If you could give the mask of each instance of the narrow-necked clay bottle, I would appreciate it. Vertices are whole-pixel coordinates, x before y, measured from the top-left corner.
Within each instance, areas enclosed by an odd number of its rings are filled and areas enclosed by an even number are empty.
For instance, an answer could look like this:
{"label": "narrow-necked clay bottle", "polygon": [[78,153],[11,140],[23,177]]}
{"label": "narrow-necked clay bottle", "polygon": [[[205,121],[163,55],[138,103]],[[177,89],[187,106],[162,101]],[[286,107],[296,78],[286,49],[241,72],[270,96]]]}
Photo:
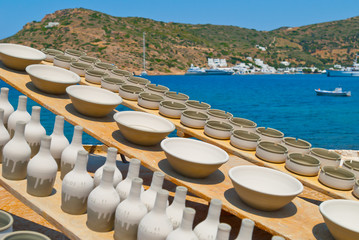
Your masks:
{"label": "narrow-necked clay bottle", "polygon": [[216,235],[216,240],[229,240],[231,228],[232,227],[228,224],[224,223],[220,223],[218,227],[217,236]]}
{"label": "narrow-necked clay bottle", "polygon": [[40,147],[42,137],[46,135],[46,131],[44,127],[41,125],[40,120],[40,115],[41,107],[37,106],[32,106],[32,111],[31,120],[26,124],[24,133],[26,141],[27,141],[31,149],[31,158],[35,156],[38,152]]}
{"label": "narrow-necked clay bottle", "polygon": [[111,231],[114,227],[115,212],[117,207],[120,202],[120,198],[117,193],[113,185],[113,177],[115,169],[113,166],[108,166],[108,165],[103,168],[103,173],[101,181],[99,186],[98,186],[89,194],[87,208],[87,221],[86,223],[89,228],[94,231],[103,232]]}
{"label": "narrow-necked clay bottle", "polygon": [[194,217],[196,212],[193,208],[185,208],[183,212],[183,217],[180,225],[177,229],[170,233],[166,239],[167,240],[185,240],[183,239],[190,240],[198,240],[197,236],[196,235],[192,230]]}
{"label": "narrow-necked clay bottle", "polygon": [[61,166],[61,155],[63,151],[69,144],[69,140],[65,137],[64,132],[64,117],[62,116],[56,116],[55,121],[53,132],[51,135],[52,139],[51,142],[50,151],[53,157],[56,161],[58,165],[58,170],[60,170]]}
{"label": "narrow-necked clay bottle", "polygon": [[28,123],[30,121],[31,117],[26,108],[27,106],[27,97],[23,95],[20,95],[18,101],[18,105],[17,110],[12,113],[11,114],[8,119],[8,130],[11,137],[11,139],[14,135],[16,124],[17,121],[23,121],[26,123]]}
{"label": "narrow-necked clay bottle", "polygon": [[10,114],[14,112],[14,108],[13,107],[9,101],[8,98],[9,88],[3,87],[2,89],[1,87],[0,100],[0,109],[1,107],[4,111],[4,120],[3,118],[4,126],[7,128],[8,119],[10,115]]}
{"label": "narrow-necked clay bottle", "polygon": [[113,186],[116,187],[122,180],[122,175],[120,171],[117,167],[116,165],[117,149],[112,147],[109,147],[107,151],[107,156],[106,161],[104,165],[97,169],[94,175],[94,180],[95,186],[98,186],[100,183],[102,177],[103,171],[104,166],[110,166],[114,168],[115,170],[113,178]]}
{"label": "narrow-necked clay bottle", "polygon": [[137,240],[137,235],[138,227],[141,220],[147,213],[147,208],[141,200],[140,197],[141,193],[141,189],[143,181],[141,178],[136,177],[132,179],[130,194],[127,199],[126,199],[119,204],[116,210],[115,218],[114,235],[114,240]]}
{"label": "narrow-necked clay bottle", "polygon": [[94,183],[93,179],[87,171],[88,156],[88,152],[84,150],[79,150],[76,161],[74,167],[71,171],[67,173],[62,182],[61,203],[61,207],[64,212],[71,214],[77,215],[81,214],[86,213],[87,209],[87,203],[88,197],[90,193],[94,187]]}
{"label": "narrow-necked clay bottle", "polygon": [[[162,187],[164,180],[164,174],[161,172],[157,171],[153,173],[153,176],[150,188],[141,194],[141,199],[142,201],[146,206],[149,212],[150,211],[151,211],[155,203],[157,192],[162,189]],[[167,206],[168,204],[168,199],[167,201]]]}
{"label": "narrow-necked clay bottle", "polygon": [[167,215],[171,221],[174,229],[178,228],[181,222],[183,214],[183,210],[184,210],[186,206],[185,205],[186,200],[187,188],[182,186],[177,186],[175,195],[174,199],[172,203],[166,210]]}
{"label": "narrow-necked clay bottle", "polygon": [[74,127],[74,131],[72,140],[71,144],[66,147],[63,151],[61,155],[61,173],[60,178],[63,179],[66,174],[72,170],[75,164],[78,154],[79,151],[85,151],[84,147],[83,149],[82,141],[83,127],[77,125],[77,126]]}
{"label": "narrow-necked clay bottle", "polygon": [[222,204],[221,200],[217,199],[212,199],[209,208],[207,216],[205,220],[200,223],[195,227],[194,231],[199,239],[200,240],[215,240],[215,239],[217,235],[218,225],[220,224],[219,220],[221,211]]}
{"label": "narrow-necked clay bottle", "polygon": [[246,218],[242,220],[240,230],[238,235],[236,239],[237,240],[252,240],[253,231],[255,223],[251,220]]}
{"label": "narrow-necked clay bottle", "polygon": [[138,240],[165,240],[168,235],[173,231],[173,227],[171,222],[166,213],[166,209],[168,198],[169,192],[161,188],[157,193],[157,195],[153,209],[147,214],[143,218],[140,222],[138,230]]}
{"label": "narrow-necked clay bottle", "polygon": [[27,170],[27,165],[30,159],[31,151],[29,146],[24,137],[24,131],[26,122],[22,121],[17,121],[16,125],[14,137],[4,146],[3,151],[3,155],[2,174],[4,178],[11,180],[21,180],[26,178]]}
{"label": "narrow-necked clay bottle", "polygon": [[10,136],[7,130],[4,125],[3,118],[4,120],[4,109],[0,108],[0,163],[2,163],[2,157],[3,159],[2,152],[3,148],[6,143],[10,140]]}
{"label": "narrow-necked clay bottle", "polygon": [[[126,178],[122,181],[116,186],[116,190],[118,193],[120,197],[121,201],[122,201],[126,200],[130,192],[131,187],[133,179],[139,176],[141,161],[133,158],[133,159],[130,160],[128,172]],[[144,189],[141,183],[141,193],[144,192]]]}
{"label": "narrow-necked clay bottle", "polygon": [[52,192],[56,177],[57,171],[57,164],[55,160],[50,153],[51,137],[44,135],[41,140],[41,144],[39,152],[29,161],[27,168],[27,193],[34,196],[42,197],[49,196]]}

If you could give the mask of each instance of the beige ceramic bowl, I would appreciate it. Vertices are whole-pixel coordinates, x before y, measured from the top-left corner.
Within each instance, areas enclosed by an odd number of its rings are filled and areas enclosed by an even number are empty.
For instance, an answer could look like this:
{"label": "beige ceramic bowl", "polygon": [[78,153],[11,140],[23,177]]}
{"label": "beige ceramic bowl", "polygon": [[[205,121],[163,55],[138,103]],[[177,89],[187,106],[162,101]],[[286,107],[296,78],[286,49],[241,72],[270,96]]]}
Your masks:
{"label": "beige ceramic bowl", "polygon": [[169,88],[165,86],[161,85],[158,85],[149,83],[145,87],[145,92],[153,93],[159,95],[164,96],[164,95],[168,90],[169,92]]}
{"label": "beige ceramic bowl", "polygon": [[119,89],[119,95],[123,98],[129,100],[135,101],[139,99],[138,98],[139,93],[143,92],[144,90],[144,89],[138,86],[123,84],[125,85],[121,85]]}
{"label": "beige ceramic bowl", "polygon": [[101,62],[100,61],[99,59],[95,57],[85,56],[80,56],[78,60],[78,62],[88,63],[89,64],[93,64],[97,62]]}
{"label": "beige ceramic bowl", "polygon": [[104,71],[91,69],[86,69],[85,72],[85,80],[88,82],[95,84],[101,84],[101,81],[102,77],[105,77],[109,75]]}
{"label": "beige ceramic bowl", "polygon": [[204,102],[200,102],[195,100],[187,100],[185,103],[187,110],[189,110],[201,112],[205,113],[207,116],[207,110],[211,108],[211,105],[208,104]]}
{"label": "beige ceramic bowl", "polygon": [[181,103],[185,103],[189,98],[188,94],[187,96],[186,94],[169,91],[164,94],[165,96],[165,100],[181,102]]}
{"label": "beige ceramic bowl", "polygon": [[123,80],[127,81],[129,77],[133,76],[134,75],[130,72],[125,70],[116,69],[114,69],[110,71],[110,76],[112,77],[121,78]]}
{"label": "beige ceramic bowl", "polygon": [[309,176],[317,176],[320,168],[320,161],[316,158],[312,156],[307,154],[297,153],[289,153],[286,160],[285,167],[290,171],[300,175]]}
{"label": "beige ceramic bowl", "polygon": [[41,63],[40,62],[43,60],[45,60],[46,56],[44,53],[36,49],[29,47],[21,45],[8,43],[0,43],[0,58],[4,65],[12,69],[19,70],[23,71],[28,65]]}
{"label": "beige ceramic bowl", "polygon": [[197,140],[186,138],[168,138],[161,141],[161,146],[164,151],[169,162],[173,169],[182,175],[187,177],[194,178],[204,178],[208,176],[212,173],[216,171],[220,166],[228,161],[229,157],[227,153],[222,149],[211,144],[207,143]]}
{"label": "beige ceramic bowl", "polygon": [[281,143],[283,139],[284,135],[281,131],[272,128],[258,127],[257,126],[256,132],[261,136],[261,140],[264,141],[268,141],[277,143]]}
{"label": "beige ceramic bowl", "polygon": [[357,179],[359,179],[359,161],[347,160],[345,160],[343,164],[343,167],[348,170],[349,170],[354,173]]}
{"label": "beige ceramic bowl", "polygon": [[105,76],[101,78],[101,87],[114,92],[118,93],[121,85],[125,84],[125,81],[123,79],[115,77],[111,77]]}
{"label": "beige ceramic bowl", "polygon": [[116,69],[118,68],[114,65],[110,63],[99,62],[95,62],[94,65],[95,69],[97,70],[104,71],[109,74],[110,74],[111,70]]}
{"label": "beige ceramic bowl", "polygon": [[343,168],[331,166],[323,166],[321,169],[318,180],[323,184],[331,188],[342,190],[352,190],[355,183],[355,175],[351,172],[350,171]]}
{"label": "beige ceramic bowl", "polygon": [[250,120],[242,118],[236,117],[231,117],[233,118],[229,119],[229,123],[233,126],[234,130],[244,130],[249,131],[255,133],[256,133],[256,129],[257,125],[256,123]]}
{"label": "beige ceramic bowl", "polygon": [[144,78],[131,76],[128,78],[128,82],[130,82],[127,84],[130,84],[142,87],[144,88],[146,85],[150,83],[150,81]]}
{"label": "beige ceramic bowl", "polygon": [[136,144],[147,146],[154,145],[158,143],[166,137],[166,136],[176,129],[173,123],[162,117],[147,113],[142,112],[130,111],[122,111],[124,112],[119,112],[114,115],[114,119],[116,122],[121,132],[126,139]]}
{"label": "beige ceramic bowl", "polygon": [[86,71],[88,69],[93,69],[93,68],[91,64],[75,62],[73,62],[70,64],[70,68],[69,70],[73,72],[74,72],[80,76],[85,77]]}
{"label": "beige ceramic bowl", "polygon": [[76,86],[70,86],[66,88],[66,91],[70,97],[73,105],[77,111],[84,115],[92,117],[104,117],[120,104],[122,103],[122,98],[114,93],[105,89],[90,86],[78,85]]}
{"label": "beige ceramic bowl", "polygon": [[225,122],[210,120],[208,120],[205,125],[204,129],[204,133],[209,136],[213,138],[225,140],[230,138],[233,127],[229,124]]}
{"label": "beige ceramic bowl", "polygon": [[212,109],[208,109],[207,112],[208,117],[209,115],[209,120],[222,121],[229,123],[229,119],[233,117],[233,115],[231,113],[223,111],[224,110]]}
{"label": "beige ceramic bowl", "polygon": [[234,147],[245,150],[255,150],[259,141],[260,141],[260,137],[258,134],[244,130],[237,129],[237,130],[232,131],[231,137],[230,138],[230,142]]}
{"label": "beige ceramic bowl", "polygon": [[167,117],[171,118],[180,119],[181,115],[184,110],[186,110],[186,106],[183,104],[178,102],[168,101],[161,101],[159,107],[159,113],[164,116]]}
{"label": "beige ceramic bowl", "polygon": [[332,200],[328,200],[323,202],[319,205],[319,209],[328,228],[331,233],[335,239],[342,240],[350,240],[359,239],[359,203],[358,201],[338,199],[334,199]]}
{"label": "beige ceramic bowl", "polygon": [[47,65],[39,64],[30,65],[26,68],[26,72],[29,74],[33,84],[39,89],[44,92],[52,94],[66,94],[66,88],[69,86],[78,84],[80,82],[80,78],[77,74],[65,69],[59,67]]}
{"label": "beige ceramic bowl", "polygon": [[138,105],[144,108],[151,109],[155,109],[155,110],[159,109],[160,102],[163,101],[163,97],[160,95],[148,92],[143,92],[138,95]]}
{"label": "beige ceramic bowl", "polygon": [[277,143],[266,141],[262,141],[262,140],[257,144],[256,151],[256,156],[261,159],[269,162],[276,163],[284,163],[286,159],[288,151],[287,150],[283,145]]}
{"label": "beige ceramic bowl", "polygon": [[289,153],[298,153],[309,154],[312,145],[308,142],[304,140],[291,137],[286,137],[284,138],[283,139],[283,143],[286,148],[287,146],[288,152]]}
{"label": "beige ceramic bowl", "polygon": [[86,53],[82,51],[73,49],[66,49],[65,51],[65,55],[68,56],[70,56],[74,58],[79,59],[79,57],[87,55],[86,54]]}
{"label": "beige ceramic bowl", "polygon": [[302,183],[290,175],[276,170],[268,168],[256,166],[237,166],[229,170],[229,176],[238,195],[245,203],[254,208],[265,211],[274,211],[286,206],[289,202],[303,191],[303,187]]}
{"label": "beige ceramic bowl", "polygon": [[186,110],[182,112],[180,120],[181,124],[182,124],[188,127],[199,129],[203,129],[207,120],[208,120],[208,116],[204,113],[196,111]]}
{"label": "beige ceramic bowl", "polygon": [[46,57],[45,61],[52,62],[53,62],[54,59],[56,55],[64,55],[64,52],[59,50],[46,48],[41,49],[42,52],[46,54]]}
{"label": "beige ceramic bowl", "polygon": [[0,240],[51,240],[50,238],[43,234],[33,231],[14,231],[16,232],[9,233],[1,237],[0,236]]}
{"label": "beige ceramic bowl", "polygon": [[72,62],[77,62],[77,59],[74,58],[70,56],[60,55],[56,55],[53,61],[53,65],[59,67],[64,68],[68,70],[70,69],[70,66]]}
{"label": "beige ceramic bowl", "polygon": [[328,149],[318,148],[312,148],[310,151],[310,155],[312,155],[318,159],[321,163],[321,167],[326,166],[335,166],[335,167],[339,166],[341,160],[341,156],[338,154],[332,151],[326,150]]}

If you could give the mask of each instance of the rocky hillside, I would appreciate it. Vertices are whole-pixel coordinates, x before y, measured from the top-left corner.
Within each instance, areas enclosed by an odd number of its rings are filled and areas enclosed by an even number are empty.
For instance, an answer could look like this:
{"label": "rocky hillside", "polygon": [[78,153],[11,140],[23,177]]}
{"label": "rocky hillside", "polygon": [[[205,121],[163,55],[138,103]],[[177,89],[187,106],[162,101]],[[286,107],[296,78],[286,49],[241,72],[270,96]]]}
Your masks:
{"label": "rocky hillside", "polygon": [[[16,34],[0,41],[5,42],[19,43],[40,49],[46,47],[64,50],[65,48],[81,49],[86,51],[88,55],[98,57],[105,61],[115,63],[118,67],[139,73],[142,65],[142,33],[146,31],[146,50],[147,69],[150,74],[179,74],[184,73],[191,63],[201,66],[206,66],[207,57],[226,58],[231,65],[239,61],[245,61],[246,56],[257,57],[274,66],[279,66],[280,61],[287,60],[294,66],[302,65],[324,67],[337,63],[351,65],[354,55],[359,49],[358,43],[359,31],[359,17],[351,18],[346,20],[317,24],[296,28],[282,28],[268,32],[231,26],[208,25],[196,25],[176,23],[166,23],[143,18],[131,17],[116,17],[86,9],[79,8],[60,10],[45,16],[41,21],[28,23]],[[50,22],[59,22],[61,25],[51,28],[44,28]],[[266,47],[268,51],[261,51],[255,47],[257,45]]]}

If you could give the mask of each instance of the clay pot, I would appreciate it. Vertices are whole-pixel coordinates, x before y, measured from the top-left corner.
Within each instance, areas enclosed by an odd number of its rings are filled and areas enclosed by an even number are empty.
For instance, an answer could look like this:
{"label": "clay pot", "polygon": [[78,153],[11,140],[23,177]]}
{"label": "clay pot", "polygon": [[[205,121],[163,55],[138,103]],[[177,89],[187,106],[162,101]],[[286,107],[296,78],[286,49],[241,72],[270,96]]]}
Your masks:
{"label": "clay pot", "polygon": [[165,100],[178,102],[185,103],[189,98],[189,96],[185,94],[177,92],[165,92],[164,96],[165,98]]}
{"label": "clay pot", "polygon": [[259,134],[261,137],[261,141],[268,141],[276,143],[281,143],[283,139],[284,135],[281,131],[272,128],[258,127],[257,126],[256,133]]}
{"label": "clay pot", "polygon": [[163,97],[154,93],[150,92],[143,92],[138,94],[138,105],[144,108],[157,110],[158,109],[159,109],[160,102],[163,101]]}
{"label": "clay pot", "polygon": [[166,240],[185,240],[183,239],[190,240],[198,240],[197,236],[196,235],[193,231],[192,229],[194,217],[196,212],[193,208],[185,208],[183,211],[183,217],[181,223],[181,225],[167,236]]}
{"label": "clay pot", "polygon": [[297,139],[292,137],[284,137],[283,140],[284,146],[288,149],[288,153],[298,153],[309,154],[310,150],[310,148],[313,146],[308,142],[306,141],[301,139]]}
{"label": "clay pot", "polygon": [[257,144],[260,140],[260,136],[257,134],[246,130],[245,131],[243,127],[242,130],[238,129],[233,131],[232,132],[230,139],[230,141],[231,145],[237,148],[245,150],[255,150],[257,146]]}
{"label": "clay pot", "polygon": [[285,164],[285,167],[292,172],[302,175],[307,176],[315,176],[318,174],[320,167],[320,161],[316,158],[312,156],[307,154],[295,153],[289,153],[287,157]]}
{"label": "clay pot", "polygon": [[116,69],[118,68],[114,65],[110,63],[98,62],[97,61],[94,65],[95,69],[97,70],[106,72],[108,75],[111,71],[112,70]]}
{"label": "clay pot", "polygon": [[243,130],[251,132],[256,133],[256,129],[257,125],[256,123],[250,120],[242,118],[235,117],[231,117],[233,118],[229,119],[229,123],[232,125],[234,130]]}
{"label": "clay pot", "polygon": [[[163,188],[162,187],[164,180],[164,174],[161,172],[157,171],[153,173],[153,176],[150,188],[141,194],[141,199],[142,201],[146,206],[148,210],[149,211],[151,211],[153,209],[158,191],[159,191]],[[168,201],[167,204],[168,206]]]}
{"label": "clay pot", "polygon": [[229,240],[231,228],[232,227],[228,224],[224,223],[220,223],[218,227],[217,236],[216,235],[216,240]]}
{"label": "clay pot", "polygon": [[26,123],[28,123],[30,121],[31,117],[29,113],[28,113],[26,109],[27,103],[27,97],[23,95],[21,95],[20,97],[19,95],[18,106],[17,110],[12,113],[11,114],[8,119],[8,129],[11,139],[14,135],[14,133],[17,121],[23,121]]}
{"label": "clay pot", "polygon": [[181,115],[184,110],[186,110],[186,105],[182,103],[171,101],[161,101],[159,107],[159,113],[164,116],[170,118],[180,119]]}
{"label": "clay pot", "polygon": [[67,69],[68,70],[69,70],[72,62],[77,62],[77,59],[70,56],[61,55],[57,55],[54,59],[53,64],[55,66]]}
{"label": "clay pot", "polygon": [[207,112],[208,117],[209,115],[209,120],[217,121],[221,121],[224,122],[229,123],[229,119],[230,119],[234,116],[231,113],[223,111],[224,110],[212,109],[208,109]]}
{"label": "clay pot", "polygon": [[26,124],[24,134],[25,138],[31,149],[31,158],[35,156],[38,152],[39,151],[42,137],[46,135],[46,131],[44,127],[41,124],[40,119],[40,115],[41,107],[37,106],[32,106],[32,111],[31,120]]}
{"label": "clay pot", "polygon": [[101,81],[102,77],[108,76],[106,72],[105,71],[89,69],[86,69],[85,72],[85,80],[88,82],[95,84],[101,84]]}
{"label": "clay pot", "polygon": [[86,53],[82,51],[73,49],[66,49],[65,51],[65,55],[68,56],[70,56],[77,59],[82,56],[86,56]]}
{"label": "clay pot", "polygon": [[145,92],[152,93],[163,97],[165,94],[165,93],[169,91],[169,88],[165,86],[153,84],[149,83],[150,84],[147,84],[145,88]]}
{"label": "clay pot", "polygon": [[194,231],[197,236],[199,240],[202,240],[215,239],[217,235],[218,227],[220,223],[219,220],[221,212],[222,203],[221,200],[217,199],[212,199],[209,208],[207,216],[205,220],[200,223],[195,227]]}
{"label": "clay pot", "polygon": [[93,179],[87,171],[88,156],[88,152],[81,150],[77,153],[77,157],[74,168],[66,174],[62,182],[61,201],[61,207],[63,211],[67,213],[76,215],[86,213],[87,209],[87,203],[88,197],[90,193],[94,187],[94,183]]}
{"label": "clay pot", "polygon": [[166,210],[167,215],[171,221],[174,229],[177,229],[180,225],[183,216],[183,212],[186,206],[185,205],[186,200],[187,188],[182,186],[177,186],[175,195],[174,199],[172,203]]}
{"label": "clay pot", "polygon": [[187,110],[196,111],[201,112],[207,114],[207,110],[211,108],[211,105],[207,104],[208,103],[201,102],[194,100],[187,100],[185,103]]}
{"label": "clay pot", "polygon": [[236,239],[234,240],[252,240],[252,237],[255,224],[254,221],[253,221],[249,219],[243,219],[241,223],[241,225],[239,233]]}
{"label": "clay pot", "polygon": [[62,169],[61,168],[61,156],[64,149],[69,145],[69,141],[67,139],[64,134],[64,117],[60,116],[56,116],[55,121],[53,132],[51,135],[51,142],[50,151],[53,157],[56,161],[58,165],[58,170]]}
{"label": "clay pot", "polygon": [[10,136],[7,130],[4,125],[3,118],[4,120],[4,111],[1,107],[0,110],[0,163],[2,163],[2,157],[3,159],[2,153],[4,145],[10,140]]}
{"label": "clay pot", "polygon": [[286,159],[288,153],[287,148],[280,144],[274,142],[266,141],[261,141],[257,144],[256,151],[256,156],[261,159],[269,162],[278,163],[284,163]]}
{"label": "clay pot", "polygon": [[78,62],[88,63],[89,64],[93,64],[97,62],[101,62],[100,61],[99,59],[95,57],[85,56],[81,56],[78,58]]}
{"label": "clay pot", "polygon": [[77,74],[82,77],[85,77],[86,71],[86,69],[93,69],[92,65],[91,64],[75,62],[72,62],[70,65],[70,66],[69,70]]}
{"label": "clay pot", "polygon": [[0,238],[13,231],[13,223],[14,221],[12,215],[5,211],[0,210]]}
{"label": "clay pot", "polygon": [[323,184],[331,188],[342,190],[352,190],[355,183],[355,174],[350,171],[343,168],[336,167],[332,166],[323,166],[321,169],[318,180]]}
{"label": "clay pot", "polygon": [[110,71],[110,76],[113,77],[119,78],[125,81],[128,81],[128,78],[134,75],[130,72],[125,70],[116,69],[114,69]]}
{"label": "clay pot", "polygon": [[182,112],[180,120],[181,124],[182,124],[188,127],[199,129],[203,129],[207,120],[208,120],[208,116],[205,113],[196,111],[188,110],[186,110]]}
{"label": "clay pot", "polygon": [[121,85],[125,84],[125,80],[120,79],[120,78],[115,77],[111,77],[105,76],[101,78],[101,87],[105,89],[110,90],[110,91],[118,93]]}
{"label": "clay pot", "polygon": [[56,49],[55,49],[44,48],[40,50],[47,55],[46,56],[46,57],[45,61],[49,62],[53,62],[54,59],[56,55],[64,55],[64,52]]}
{"label": "clay pot", "polygon": [[345,160],[343,164],[343,166],[344,168],[349,170],[354,173],[357,179],[359,179],[359,161],[347,160]]}
{"label": "clay pot", "polygon": [[139,99],[138,98],[139,93],[143,92],[144,90],[143,88],[136,85],[137,86],[125,84],[119,87],[119,95],[123,98],[129,100],[135,101]]}
{"label": "clay pot", "polygon": [[340,163],[341,159],[341,155],[337,154],[336,152],[321,148],[312,148],[310,151],[310,155],[311,155],[315,157],[320,161],[321,165],[321,167],[325,166],[329,166],[338,167]]}
{"label": "clay pot", "polygon": [[219,121],[215,120],[208,120],[205,125],[204,129],[204,133],[209,136],[213,138],[219,139],[223,140],[230,139],[231,133],[233,129],[233,127],[229,124],[226,122]]}
{"label": "clay pot", "polygon": [[58,168],[57,164],[55,160],[50,153],[51,137],[44,135],[41,140],[41,144],[39,152],[29,161],[27,168],[27,193],[34,196],[42,197],[49,196],[52,192],[55,181]]}
{"label": "clay pot", "polygon": [[98,186],[100,183],[102,178],[103,170],[105,166],[110,166],[115,169],[115,172],[113,178],[113,186],[115,187],[121,182],[123,178],[121,173],[117,167],[116,165],[117,149],[112,147],[109,147],[107,150],[107,156],[106,161],[104,165],[97,169],[94,175],[94,182],[95,186]]}
{"label": "clay pot", "polygon": [[10,103],[8,99],[8,95],[9,89],[5,87],[3,87],[2,89],[1,87],[0,100],[0,109],[1,107],[4,111],[4,115],[3,122],[6,128],[7,128],[8,123],[8,119],[11,114],[12,113],[14,112],[14,108],[13,107]]}
{"label": "clay pot", "polygon": [[144,78],[131,76],[128,79],[128,84],[133,85],[139,86],[143,88],[148,84],[150,83],[150,81]]}

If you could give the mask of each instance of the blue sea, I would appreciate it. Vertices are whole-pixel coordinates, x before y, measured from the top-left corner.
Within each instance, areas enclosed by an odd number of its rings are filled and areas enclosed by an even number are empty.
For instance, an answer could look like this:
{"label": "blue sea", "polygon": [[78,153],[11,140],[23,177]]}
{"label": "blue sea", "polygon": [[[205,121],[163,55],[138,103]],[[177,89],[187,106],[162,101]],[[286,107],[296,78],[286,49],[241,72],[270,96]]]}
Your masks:
{"label": "blue sea", "polygon": [[[184,93],[190,96],[190,99],[202,101],[210,104],[214,108],[229,111],[235,116],[249,119],[255,122],[260,126],[275,128],[281,131],[287,136],[299,138],[309,141],[315,147],[320,147],[332,149],[348,149],[359,150],[359,78],[331,78],[321,74],[312,75],[306,74],[298,74],[296,75],[244,75],[222,76],[148,76],[147,78],[153,83],[164,85],[170,88],[170,90]],[[340,85],[345,90],[352,91],[352,97],[338,97],[316,96],[314,89],[318,88],[327,90],[331,90]],[[42,113],[42,123],[46,129],[48,135],[52,132],[55,115],[43,108]],[[0,87],[6,86],[10,88],[10,101],[16,109],[17,99],[20,93],[3,82],[0,82]],[[85,134],[83,143],[90,144],[99,144],[99,141]],[[66,122],[65,133],[70,140],[72,136],[73,127]],[[29,99],[28,104],[28,111],[31,112],[31,106],[38,104]],[[129,110],[120,105],[117,110]]]}

